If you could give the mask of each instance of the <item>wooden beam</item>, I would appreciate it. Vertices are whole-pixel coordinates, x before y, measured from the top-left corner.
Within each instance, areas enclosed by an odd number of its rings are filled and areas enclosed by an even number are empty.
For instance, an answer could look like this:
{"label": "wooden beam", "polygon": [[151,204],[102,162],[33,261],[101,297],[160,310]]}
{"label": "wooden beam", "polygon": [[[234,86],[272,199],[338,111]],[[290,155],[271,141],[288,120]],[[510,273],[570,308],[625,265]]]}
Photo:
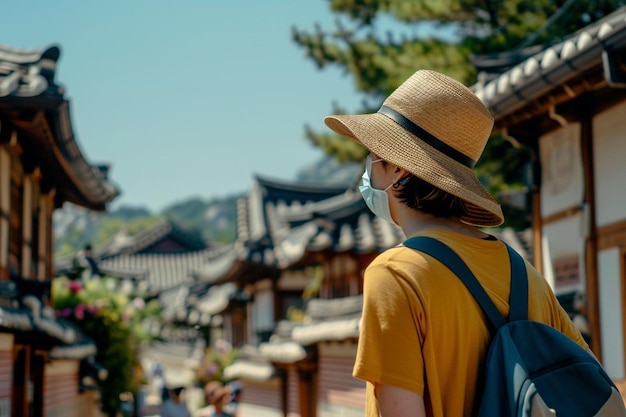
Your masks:
{"label": "wooden beam", "polygon": [[584,256],[585,262],[586,284],[587,318],[590,326],[591,334],[591,348],[601,362],[602,359],[599,304],[597,246],[598,239],[596,218],[595,185],[593,150],[593,128],[592,115],[593,99],[583,101],[586,103],[585,109],[590,111],[581,111],[581,150],[584,178],[584,200],[588,207],[589,230],[585,242],[585,252]]}
{"label": "wooden beam", "polygon": [[523,107],[497,120],[495,124],[495,129],[498,130],[504,127],[509,127],[514,126],[538,117],[543,114],[548,112],[549,108],[572,100],[590,91],[595,91],[607,86],[608,87],[601,64],[591,70],[582,74],[575,78],[557,86],[553,89],[544,95],[528,101]]}
{"label": "wooden beam", "polygon": [[570,217],[577,215],[583,211],[582,207],[573,207],[547,216],[542,219],[542,225],[546,225],[563,220]]}
{"label": "wooden beam", "polygon": [[626,219],[618,222],[596,228],[598,236],[597,241],[597,248],[599,251],[615,247],[619,247],[626,248]]}

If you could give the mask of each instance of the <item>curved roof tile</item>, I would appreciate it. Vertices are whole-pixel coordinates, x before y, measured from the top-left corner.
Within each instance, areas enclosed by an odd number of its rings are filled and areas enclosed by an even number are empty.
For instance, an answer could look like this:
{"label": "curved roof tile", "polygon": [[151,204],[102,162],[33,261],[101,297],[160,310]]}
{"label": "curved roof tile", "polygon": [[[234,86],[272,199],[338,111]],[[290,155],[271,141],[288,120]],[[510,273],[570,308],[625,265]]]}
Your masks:
{"label": "curved roof tile", "polygon": [[563,41],[527,58],[527,59],[493,79],[485,83],[479,83],[473,86],[476,95],[484,102],[496,119],[500,118],[516,110],[527,102],[537,98],[549,91],[557,84],[561,83],[594,65],[601,63],[603,51],[608,48],[623,45],[626,41],[626,7],[622,7],[603,19],[579,31]]}
{"label": "curved roof tile", "polygon": [[[108,180],[108,167],[89,164],[77,144],[70,117],[69,101],[65,97],[65,88],[55,81],[57,62],[60,56],[60,48],[54,45],[41,49],[21,49],[0,45],[0,113],[4,108],[9,110],[8,120],[13,124],[20,127],[26,132],[34,133],[43,142],[32,148],[41,153],[39,157],[55,167],[54,172],[63,173],[55,176],[58,203],[67,201],[96,210],[103,210],[106,204],[119,195],[119,190]],[[41,112],[25,120],[19,117],[20,109],[32,113],[33,108]]]}

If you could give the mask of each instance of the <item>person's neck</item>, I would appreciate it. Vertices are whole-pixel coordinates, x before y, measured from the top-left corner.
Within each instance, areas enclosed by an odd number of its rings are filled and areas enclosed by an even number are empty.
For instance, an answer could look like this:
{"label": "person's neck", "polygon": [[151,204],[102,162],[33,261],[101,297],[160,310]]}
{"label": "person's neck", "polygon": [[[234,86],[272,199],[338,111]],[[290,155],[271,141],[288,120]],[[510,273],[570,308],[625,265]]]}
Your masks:
{"label": "person's neck", "polygon": [[436,217],[432,215],[416,212],[418,213],[411,213],[411,215],[399,220],[399,225],[407,237],[411,236],[429,229],[442,229],[476,238],[484,238],[488,236],[487,234],[470,225],[464,223],[457,218],[446,218]]}

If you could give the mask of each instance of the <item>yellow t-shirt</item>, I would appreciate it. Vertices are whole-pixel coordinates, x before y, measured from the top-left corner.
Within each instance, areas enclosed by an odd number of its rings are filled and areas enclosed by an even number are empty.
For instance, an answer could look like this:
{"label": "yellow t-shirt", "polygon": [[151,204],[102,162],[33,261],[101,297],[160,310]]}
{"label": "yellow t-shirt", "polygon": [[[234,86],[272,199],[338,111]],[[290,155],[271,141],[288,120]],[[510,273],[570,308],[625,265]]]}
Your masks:
{"label": "yellow t-shirt", "polygon": [[[390,249],[378,256],[366,269],[364,281],[364,306],[357,355],[353,375],[367,382],[366,417],[379,417],[377,402],[374,395],[373,383],[395,386],[416,392],[423,396],[428,417],[455,417],[470,416],[475,402],[476,381],[481,377],[490,336],[482,311],[460,279],[434,258],[409,248],[399,246]],[[477,278],[501,313],[508,314],[510,266],[507,250],[503,243],[494,239],[481,239],[437,229],[430,229],[420,235],[433,237],[448,245],[460,256]],[[588,348],[582,337],[556,299],[547,281],[527,262],[529,285],[529,319],[550,325],[558,329],[583,347]]]}

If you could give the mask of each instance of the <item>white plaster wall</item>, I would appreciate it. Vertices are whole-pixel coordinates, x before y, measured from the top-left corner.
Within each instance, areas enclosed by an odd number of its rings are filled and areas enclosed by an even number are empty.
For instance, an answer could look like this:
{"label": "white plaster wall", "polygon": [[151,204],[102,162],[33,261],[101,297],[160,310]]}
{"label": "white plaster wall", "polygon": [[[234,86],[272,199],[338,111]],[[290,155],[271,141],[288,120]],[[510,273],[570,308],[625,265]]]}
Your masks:
{"label": "white plaster wall", "polygon": [[620,253],[618,249],[612,248],[607,250],[600,251],[598,255],[599,287],[599,294],[600,324],[602,351],[602,361],[610,377],[620,380],[625,378],[624,362],[623,311],[621,300],[621,286]]}
{"label": "white plaster wall", "polygon": [[626,218],[626,211],[625,207],[626,199],[626,102],[621,104],[595,116],[593,120],[593,147],[595,176],[594,180],[596,207],[596,219],[598,226],[610,224]]}
{"label": "white plaster wall", "polygon": [[274,308],[273,292],[269,289],[265,289],[260,291],[255,294],[253,319],[255,331],[272,329],[274,325],[274,318],[273,314]]}
{"label": "white plaster wall", "polygon": [[[585,237],[587,233],[586,214],[582,212],[555,222],[550,223],[543,227],[542,234],[542,246],[544,251],[543,256],[543,269],[542,273],[553,289],[558,294],[578,289],[583,291],[585,280],[585,272],[583,252]],[[581,280],[580,284],[557,288],[554,287],[554,278],[552,266],[552,260],[557,258],[570,256],[576,254],[579,256]]]}
{"label": "white plaster wall", "polygon": [[241,417],[283,417],[283,414],[281,410],[269,407],[241,403],[239,408],[238,413]]}
{"label": "white plaster wall", "polygon": [[325,401],[318,402],[318,417],[335,417],[339,416],[344,417],[362,417],[365,412],[364,408],[356,408],[343,405],[332,404]]}

